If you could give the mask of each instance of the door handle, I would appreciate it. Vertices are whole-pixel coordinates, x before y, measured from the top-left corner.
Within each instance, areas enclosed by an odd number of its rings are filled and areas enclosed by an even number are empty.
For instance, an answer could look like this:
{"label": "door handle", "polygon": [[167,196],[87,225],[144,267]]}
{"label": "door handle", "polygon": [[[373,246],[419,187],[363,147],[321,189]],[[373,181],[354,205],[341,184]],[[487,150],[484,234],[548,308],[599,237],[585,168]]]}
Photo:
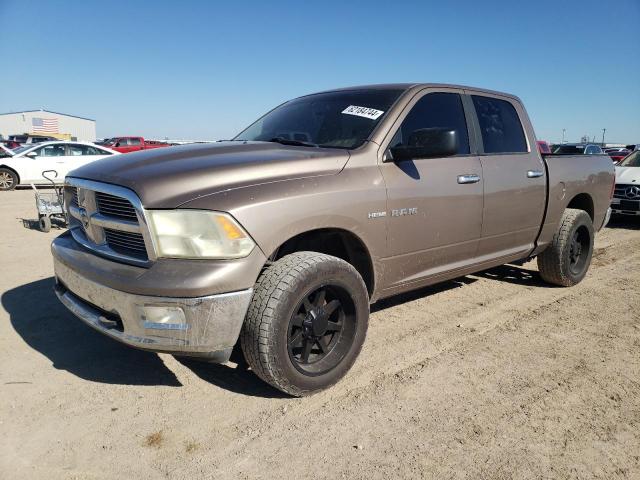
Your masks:
{"label": "door handle", "polygon": [[457,183],[460,184],[471,184],[476,183],[480,181],[480,176],[475,174],[466,174],[462,175],[458,175],[457,178]]}
{"label": "door handle", "polygon": [[527,173],[527,178],[538,178],[543,176],[544,174],[544,172],[539,170],[528,170]]}

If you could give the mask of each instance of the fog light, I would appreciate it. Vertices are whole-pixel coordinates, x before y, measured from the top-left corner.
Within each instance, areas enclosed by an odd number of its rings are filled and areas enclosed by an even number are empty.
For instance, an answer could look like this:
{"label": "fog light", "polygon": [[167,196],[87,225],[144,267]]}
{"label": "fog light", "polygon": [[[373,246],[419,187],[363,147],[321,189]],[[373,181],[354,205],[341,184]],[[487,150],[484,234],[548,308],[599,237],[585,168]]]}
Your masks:
{"label": "fog light", "polygon": [[183,310],[179,307],[163,306],[157,306],[145,305],[140,307],[140,317],[143,322],[144,328],[153,329],[187,330],[188,328]]}

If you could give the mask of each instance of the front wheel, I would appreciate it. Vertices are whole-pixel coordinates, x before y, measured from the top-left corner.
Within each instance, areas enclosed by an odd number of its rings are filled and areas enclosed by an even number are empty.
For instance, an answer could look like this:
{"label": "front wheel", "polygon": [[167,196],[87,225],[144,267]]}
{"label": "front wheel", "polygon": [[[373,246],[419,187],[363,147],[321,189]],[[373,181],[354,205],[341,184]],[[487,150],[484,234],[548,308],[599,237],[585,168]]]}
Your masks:
{"label": "front wheel", "polygon": [[541,277],[548,283],[566,287],[576,285],[584,278],[589,268],[593,251],[594,235],[593,225],[590,217],[585,211],[576,209],[566,209],[561,220],[558,230],[554,236],[551,244],[538,257],[537,261]]}
{"label": "front wheel", "polygon": [[298,252],[286,256],[271,265],[263,272],[257,282],[241,335],[241,344],[244,355],[251,369],[263,380],[282,391],[293,396],[305,396],[327,388],[339,381],[353,365],[364,342],[368,325],[369,307],[368,293],[361,277],[351,265],[336,257],[313,252]]}
{"label": "front wheel", "polygon": [[11,170],[4,168],[0,168],[0,191],[6,191],[13,190],[18,184],[18,178],[16,174]]}

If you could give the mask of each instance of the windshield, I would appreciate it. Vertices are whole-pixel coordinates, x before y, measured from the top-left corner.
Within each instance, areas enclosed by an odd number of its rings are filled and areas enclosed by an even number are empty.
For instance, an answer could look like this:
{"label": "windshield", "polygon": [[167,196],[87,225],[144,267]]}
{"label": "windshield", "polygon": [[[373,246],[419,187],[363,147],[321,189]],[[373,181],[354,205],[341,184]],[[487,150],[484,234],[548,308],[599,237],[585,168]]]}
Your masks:
{"label": "windshield", "polygon": [[234,138],[237,141],[288,141],[292,144],[314,144],[310,146],[346,148],[350,149],[357,148],[366,140],[391,106],[404,90],[356,90],[324,93],[306,96],[288,102],[272,110]]}
{"label": "windshield", "polygon": [[637,151],[632,153],[620,162],[618,166],[627,167],[640,167],[640,151]]}
{"label": "windshield", "polygon": [[585,148],[584,146],[566,145],[563,145],[555,147],[553,153],[556,154],[583,154]]}
{"label": "windshield", "polygon": [[17,155],[26,151],[34,147],[32,146],[34,145],[24,145],[26,146],[22,146],[15,149],[13,149],[14,154]]}

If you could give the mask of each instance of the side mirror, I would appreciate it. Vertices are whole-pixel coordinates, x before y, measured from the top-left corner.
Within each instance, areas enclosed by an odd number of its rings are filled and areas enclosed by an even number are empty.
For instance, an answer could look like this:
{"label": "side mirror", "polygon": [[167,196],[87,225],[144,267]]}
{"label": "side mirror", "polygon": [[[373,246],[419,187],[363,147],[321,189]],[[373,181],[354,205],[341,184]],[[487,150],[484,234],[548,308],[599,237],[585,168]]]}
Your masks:
{"label": "side mirror", "polygon": [[38,156],[37,152],[33,151],[34,152],[30,152],[25,155],[26,156],[32,158],[36,158]]}
{"label": "side mirror", "polygon": [[443,128],[425,128],[413,131],[410,135],[407,144],[390,148],[393,161],[442,157],[455,155],[458,151],[458,141],[456,131]]}

